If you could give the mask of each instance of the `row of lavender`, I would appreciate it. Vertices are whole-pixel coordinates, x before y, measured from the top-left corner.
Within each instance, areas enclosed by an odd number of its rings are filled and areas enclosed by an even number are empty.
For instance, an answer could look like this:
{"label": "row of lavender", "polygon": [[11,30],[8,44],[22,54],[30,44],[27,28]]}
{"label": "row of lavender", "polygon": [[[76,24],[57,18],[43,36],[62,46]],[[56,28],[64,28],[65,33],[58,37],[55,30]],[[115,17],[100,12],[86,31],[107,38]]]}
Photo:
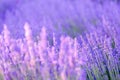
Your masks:
{"label": "row of lavender", "polygon": [[[31,26],[32,31],[34,31],[33,35],[38,35],[42,25],[43,25],[47,28],[48,32],[46,33],[50,34],[51,31],[57,32],[59,34],[68,34],[71,36],[75,36],[80,34],[84,31],[89,30],[94,26],[96,27],[100,27],[102,26],[101,23],[102,21],[101,16],[103,15],[109,19],[113,25],[114,26],[119,26],[120,7],[118,3],[115,3],[118,1],[119,3],[119,0],[78,0],[73,0],[75,1],[69,0],[28,0],[0,0],[0,26],[3,24],[1,23],[5,23],[10,26],[7,28],[12,32],[11,35],[13,35],[14,38],[20,38],[24,36],[23,26],[25,21],[29,22],[29,23]],[[2,27],[1,26],[0,28],[0,32],[2,31]],[[70,32],[72,31],[73,33]]]}
{"label": "row of lavender", "polygon": [[104,19],[103,23],[104,22],[105,27],[101,28],[99,28],[99,30],[95,29],[94,32],[86,33],[85,35],[74,38],[74,39],[68,36],[61,36],[60,39],[60,43],[58,43],[58,41],[55,36],[55,34],[53,34],[53,43],[51,46],[46,32],[46,29],[43,27],[40,34],[37,38],[37,42],[33,40],[32,33],[28,23],[27,22],[24,26],[25,32],[25,38],[23,39],[17,39],[17,40],[10,37],[10,33],[6,25],[4,25],[4,29],[2,34],[0,36],[0,80],[88,80],[119,80],[120,78],[120,41],[119,43],[120,37],[119,33],[119,28],[109,26],[109,25]]}

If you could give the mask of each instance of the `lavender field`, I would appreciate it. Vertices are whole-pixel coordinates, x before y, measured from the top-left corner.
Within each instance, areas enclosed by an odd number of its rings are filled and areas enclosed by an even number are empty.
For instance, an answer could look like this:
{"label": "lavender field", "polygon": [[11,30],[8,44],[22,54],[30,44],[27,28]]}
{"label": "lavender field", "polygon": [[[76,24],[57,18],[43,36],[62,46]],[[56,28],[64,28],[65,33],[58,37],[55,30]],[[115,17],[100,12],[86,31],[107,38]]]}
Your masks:
{"label": "lavender field", "polygon": [[120,14],[120,5],[119,0],[0,0],[0,80],[120,80],[120,18],[119,20]]}

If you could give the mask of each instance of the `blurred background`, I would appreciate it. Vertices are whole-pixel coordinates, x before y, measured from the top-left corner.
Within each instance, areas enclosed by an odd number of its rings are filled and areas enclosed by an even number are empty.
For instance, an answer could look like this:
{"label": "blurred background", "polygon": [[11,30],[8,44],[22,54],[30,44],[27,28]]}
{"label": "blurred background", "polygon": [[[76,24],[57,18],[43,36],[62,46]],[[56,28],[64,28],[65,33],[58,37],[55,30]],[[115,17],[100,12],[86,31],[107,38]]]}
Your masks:
{"label": "blurred background", "polygon": [[69,35],[73,37],[77,36],[85,31],[90,31],[93,29],[91,28],[101,27],[103,26],[102,22],[102,18],[103,16],[109,21],[112,26],[120,26],[120,13],[119,0],[0,0],[0,32],[1,32],[3,28],[3,24],[7,24],[9,31],[10,29],[11,35],[12,37],[17,38],[24,37],[24,30],[23,25],[24,27],[25,22],[28,22],[33,32],[33,36],[34,36],[38,35],[41,29],[41,27],[46,27],[48,31],[47,31],[49,35],[51,35],[53,31],[57,35],[62,35],[60,34]]}

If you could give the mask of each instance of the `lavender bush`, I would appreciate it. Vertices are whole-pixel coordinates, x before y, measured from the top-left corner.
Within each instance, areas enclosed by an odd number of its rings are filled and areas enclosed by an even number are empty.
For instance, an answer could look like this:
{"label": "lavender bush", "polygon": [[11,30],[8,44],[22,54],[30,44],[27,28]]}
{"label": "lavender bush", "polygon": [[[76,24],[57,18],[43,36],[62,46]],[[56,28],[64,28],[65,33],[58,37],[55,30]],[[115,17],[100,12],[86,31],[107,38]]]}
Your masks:
{"label": "lavender bush", "polygon": [[0,33],[2,30],[2,23],[5,23],[10,26],[7,28],[12,32],[11,35],[16,38],[20,38],[24,36],[23,26],[26,21],[31,25],[31,30],[36,33],[33,33],[34,36],[38,35],[40,30],[42,26],[45,26],[48,30],[49,31],[48,34],[52,35],[51,32],[57,33],[59,35],[69,35],[73,37],[77,36],[86,30],[91,31],[91,28],[96,27],[101,27],[102,21],[102,16],[106,16],[111,23],[114,23],[111,25],[115,26],[119,26],[120,21],[119,19],[120,13],[118,0],[84,0],[86,1],[80,0],[73,0],[75,1],[69,0],[33,0],[35,1],[29,0],[1,0],[0,3],[0,23],[1,27],[0,28]]}
{"label": "lavender bush", "polygon": [[4,25],[4,29],[0,36],[0,76],[1,80],[119,80],[120,78],[120,41],[119,43],[120,37],[120,29],[117,27],[111,27],[108,22],[103,17],[103,23],[104,27],[95,29],[94,32],[85,33],[85,34],[75,38],[74,39],[69,36],[64,36],[64,35],[60,37],[60,43],[58,43],[58,41],[55,36],[55,34],[53,34],[52,44],[49,42],[46,28],[44,27],[42,28],[40,33],[37,37],[37,41],[33,40],[32,32],[30,28],[28,23],[25,23],[24,27],[25,31],[25,38],[17,39],[12,38],[8,29],[6,25]]}
{"label": "lavender bush", "polygon": [[0,26],[0,80],[120,80],[120,34],[119,36],[120,31],[119,12],[120,12],[119,7],[119,0],[74,0],[75,1],[67,0],[37,0],[31,1],[33,0],[6,0],[8,1],[0,0],[0,25],[4,25],[2,30],[2,26]]}

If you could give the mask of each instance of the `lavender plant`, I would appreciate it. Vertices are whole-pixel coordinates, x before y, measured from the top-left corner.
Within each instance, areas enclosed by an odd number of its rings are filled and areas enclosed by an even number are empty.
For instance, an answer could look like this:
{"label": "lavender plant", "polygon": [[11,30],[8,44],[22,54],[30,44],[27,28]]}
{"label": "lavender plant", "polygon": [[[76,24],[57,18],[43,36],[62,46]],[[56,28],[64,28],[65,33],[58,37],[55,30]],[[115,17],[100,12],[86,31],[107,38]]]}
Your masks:
{"label": "lavender plant", "polygon": [[[35,32],[33,35],[34,36],[38,35],[40,30],[43,25],[49,30],[48,34],[51,34],[51,31],[60,35],[64,34],[65,35],[69,35],[73,37],[77,36],[87,30],[89,31],[93,27],[101,27],[102,21],[101,17],[102,15],[106,16],[111,23],[114,23],[111,25],[115,26],[119,26],[119,16],[120,16],[119,12],[120,12],[119,8],[119,4],[116,3],[117,0],[84,0],[86,1],[80,0],[73,0],[75,1],[67,0],[68,1],[62,0],[33,0],[35,1],[29,0],[1,0],[0,3],[0,23],[1,27],[0,28],[0,33],[2,29],[2,23],[5,23],[10,26],[8,27],[11,32],[12,32],[11,35],[16,38],[20,38],[24,36],[23,26],[25,21],[29,22],[29,23],[31,26],[32,31]],[[19,35],[16,35],[17,34]]]}
{"label": "lavender plant", "polygon": [[20,39],[15,39],[11,37],[10,38],[10,33],[6,25],[4,25],[4,29],[2,33],[1,35],[0,33],[0,79],[3,80],[119,80],[120,78],[120,53],[119,48],[120,50],[120,45],[119,38],[120,40],[119,31],[120,31],[118,27],[113,27],[111,28],[108,22],[103,18],[103,23],[105,26],[101,28],[99,28],[99,30],[95,29],[94,32],[86,33],[85,34],[75,38],[71,38],[70,36],[64,36],[64,35],[60,37],[60,43],[58,43],[58,41],[55,36],[55,33],[53,36],[53,43],[51,46],[48,38],[47,31],[45,27],[41,28],[41,32],[36,41],[33,40],[32,32],[30,28],[28,23],[25,23],[24,27],[25,31],[25,37]]}
{"label": "lavender plant", "polygon": [[[106,1],[100,0],[85,0],[87,1],[77,0],[72,1],[70,0],[65,1],[63,0],[50,0],[52,1],[44,0],[36,0],[32,1],[26,0],[11,0],[7,1],[1,0],[0,3],[0,24],[5,23],[3,27],[3,31],[1,32],[1,27],[0,28],[0,73],[0,80],[120,80],[120,44],[119,40],[120,40],[119,13],[119,5],[118,0],[109,0],[111,1],[105,0]],[[21,26],[24,26],[24,30],[23,30]],[[24,24],[25,21],[29,22]],[[42,28],[41,26],[46,26]]]}

